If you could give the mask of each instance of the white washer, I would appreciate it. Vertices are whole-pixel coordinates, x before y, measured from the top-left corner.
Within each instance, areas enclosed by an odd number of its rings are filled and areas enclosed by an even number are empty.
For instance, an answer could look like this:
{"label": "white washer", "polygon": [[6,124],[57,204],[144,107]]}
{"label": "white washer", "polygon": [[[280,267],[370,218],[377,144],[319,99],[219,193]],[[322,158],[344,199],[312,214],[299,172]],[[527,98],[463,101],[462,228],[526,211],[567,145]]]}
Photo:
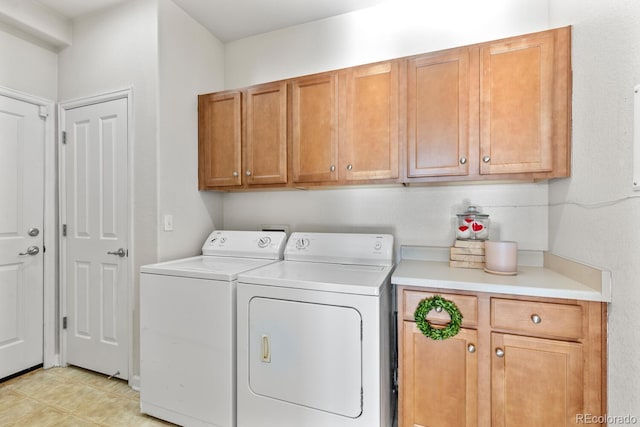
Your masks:
{"label": "white washer", "polygon": [[140,288],[140,404],[141,412],[185,426],[235,427],[235,369],[236,357],[235,314],[236,280],[239,273],[281,260],[287,236],[283,232],[215,231],[206,240],[202,249],[203,255],[141,267]]}
{"label": "white washer", "polygon": [[238,369],[237,385],[238,427],[388,427],[392,425],[392,391],[390,277],[392,270],[393,237],[389,235],[322,233],[293,233],[288,242],[283,261],[240,274],[237,287]]}

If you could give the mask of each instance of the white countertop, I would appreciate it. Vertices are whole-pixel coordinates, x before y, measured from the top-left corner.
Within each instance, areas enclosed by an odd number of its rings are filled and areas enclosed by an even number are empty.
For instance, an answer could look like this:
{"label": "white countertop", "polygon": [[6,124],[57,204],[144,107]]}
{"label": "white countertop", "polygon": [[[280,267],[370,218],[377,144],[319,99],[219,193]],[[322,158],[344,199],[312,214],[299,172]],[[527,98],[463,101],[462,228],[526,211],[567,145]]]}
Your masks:
{"label": "white countertop", "polygon": [[518,266],[518,274],[510,276],[499,275],[488,273],[480,269],[450,268],[448,262],[419,259],[402,259],[392,275],[391,282],[396,285],[471,291],[517,295],[597,301],[610,301],[610,290],[599,289],[545,267],[541,266]]}

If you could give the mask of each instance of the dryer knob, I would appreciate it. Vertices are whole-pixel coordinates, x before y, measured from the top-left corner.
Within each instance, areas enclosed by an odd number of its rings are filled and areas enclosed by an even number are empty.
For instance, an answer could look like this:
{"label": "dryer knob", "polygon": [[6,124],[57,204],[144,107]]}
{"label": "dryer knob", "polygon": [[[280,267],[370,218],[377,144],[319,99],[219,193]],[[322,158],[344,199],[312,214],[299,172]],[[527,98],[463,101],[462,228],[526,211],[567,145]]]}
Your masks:
{"label": "dryer knob", "polygon": [[303,238],[301,238],[296,241],[296,249],[300,250],[305,249],[308,247],[310,242],[309,239]]}

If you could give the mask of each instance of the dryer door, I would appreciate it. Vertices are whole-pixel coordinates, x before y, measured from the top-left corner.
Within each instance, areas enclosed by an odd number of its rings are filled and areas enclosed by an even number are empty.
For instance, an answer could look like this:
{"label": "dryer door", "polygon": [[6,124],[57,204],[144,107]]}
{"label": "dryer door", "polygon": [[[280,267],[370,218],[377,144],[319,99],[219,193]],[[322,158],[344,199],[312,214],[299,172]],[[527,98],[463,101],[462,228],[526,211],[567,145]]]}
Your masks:
{"label": "dryer door", "polygon": [[347,417],[356,418],[362,414],[362,366],[361,315],[355,308],[266,298],[256,297],[249,302],[249,385],[253,392],[259,395]]}

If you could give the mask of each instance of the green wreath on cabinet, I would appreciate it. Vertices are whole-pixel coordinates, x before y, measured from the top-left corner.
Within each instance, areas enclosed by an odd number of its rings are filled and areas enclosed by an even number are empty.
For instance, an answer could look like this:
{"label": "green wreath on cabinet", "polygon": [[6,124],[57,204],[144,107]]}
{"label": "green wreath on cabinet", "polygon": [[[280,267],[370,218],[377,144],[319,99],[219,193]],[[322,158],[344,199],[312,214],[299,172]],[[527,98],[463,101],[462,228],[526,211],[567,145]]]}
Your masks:
{"label": "green wreath on cabinet", "polygon": [[[414,316],[417,325],[419,329],[425,336],[434,340],[442,340],[450,338],[458,334],[462,321],[463,316],[454,302],[443,298],[439,294],[432,297],[422,300],[418,305],[415,311]],[[425,317],[434,309],[439,312],[444,310],[450,315],[450,321],[444,328],[434,328]]]}

